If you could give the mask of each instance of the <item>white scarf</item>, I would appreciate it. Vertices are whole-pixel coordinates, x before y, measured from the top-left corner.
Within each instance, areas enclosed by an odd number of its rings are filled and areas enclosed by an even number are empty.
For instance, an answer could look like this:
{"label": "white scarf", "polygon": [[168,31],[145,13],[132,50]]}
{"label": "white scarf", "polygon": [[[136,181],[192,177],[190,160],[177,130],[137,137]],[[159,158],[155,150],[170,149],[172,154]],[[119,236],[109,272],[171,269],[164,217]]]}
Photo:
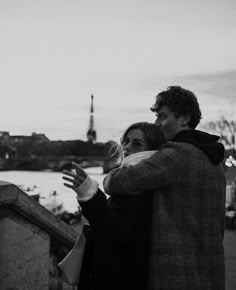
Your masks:
{"label": "white scarf", "polygon": [[[153,155],[157,152],[157,150],[153,150],[151,151],[144,151],[132,154],[123,159],[120,167],[126,167],[138,164],[139,163],[143,160],[147,159]],[[105,191],[109,196],[110,194],[109,186],[110,180],[110,176],[109,174],[104,178],[103,183],[103,187]]]}
{"label": "white scarf", "polygon": [[131,165],[135,165],[142,161],[142,160],[146,159],[150,157],[157,152],[157,150],[153,150],[151,151],[143,151],[136,153],[134,153],[126,157],[122,160],[121,167],[125,166],[127,167]]}

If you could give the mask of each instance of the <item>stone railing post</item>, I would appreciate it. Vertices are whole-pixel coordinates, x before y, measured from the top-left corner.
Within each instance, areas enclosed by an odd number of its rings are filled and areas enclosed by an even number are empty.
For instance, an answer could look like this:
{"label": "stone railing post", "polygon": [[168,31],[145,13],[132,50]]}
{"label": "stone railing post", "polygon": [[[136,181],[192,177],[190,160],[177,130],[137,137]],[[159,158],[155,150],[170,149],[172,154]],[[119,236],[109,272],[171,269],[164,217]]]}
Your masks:
{"label": "stone railing post", "polygon": [[66,290],[75,288],[63,282],[56,264],[72,248],[78,233],[65,223],[42,206],[35,200],[22,191],[16,186],[6,182],[0,181],[0,289],[3,290],[13,289],[18,290],[46,290],[61,289]]}

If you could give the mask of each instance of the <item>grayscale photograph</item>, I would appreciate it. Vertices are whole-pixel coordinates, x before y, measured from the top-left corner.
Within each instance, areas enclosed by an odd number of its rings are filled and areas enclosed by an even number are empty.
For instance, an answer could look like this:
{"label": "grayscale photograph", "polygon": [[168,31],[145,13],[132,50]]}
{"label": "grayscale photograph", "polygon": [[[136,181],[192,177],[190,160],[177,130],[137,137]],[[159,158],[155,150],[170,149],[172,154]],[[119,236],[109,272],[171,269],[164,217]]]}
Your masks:
{"label": "grayscale photograph", "polygon": [[0,241],[0,290],[236,290],[236,4],[235,0],[122,0],[118,1],[108,0],[0,0]]}

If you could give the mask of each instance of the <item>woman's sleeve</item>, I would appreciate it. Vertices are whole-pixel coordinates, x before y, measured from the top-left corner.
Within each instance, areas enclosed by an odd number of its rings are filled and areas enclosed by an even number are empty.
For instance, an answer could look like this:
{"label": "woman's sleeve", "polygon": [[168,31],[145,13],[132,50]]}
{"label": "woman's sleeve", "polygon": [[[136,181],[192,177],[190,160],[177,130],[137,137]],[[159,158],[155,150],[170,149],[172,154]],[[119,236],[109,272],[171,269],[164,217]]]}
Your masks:
{"label": "woman's sleeve", "polygon": [[111,203],[108,206],[108,201],[104,193],[99,189],[96,195],[92,198],[86,202],[80,203],[84,215],[88,220],[90,224],[93,231],[98,238],[105,239],[113,243],[121,244],[130,243],[134,235],[133,234],[144,217],[144,214],[147,210],[148,212],[149,200],[147,196],[142,195],[135,197],[123,196],[112,199]]}

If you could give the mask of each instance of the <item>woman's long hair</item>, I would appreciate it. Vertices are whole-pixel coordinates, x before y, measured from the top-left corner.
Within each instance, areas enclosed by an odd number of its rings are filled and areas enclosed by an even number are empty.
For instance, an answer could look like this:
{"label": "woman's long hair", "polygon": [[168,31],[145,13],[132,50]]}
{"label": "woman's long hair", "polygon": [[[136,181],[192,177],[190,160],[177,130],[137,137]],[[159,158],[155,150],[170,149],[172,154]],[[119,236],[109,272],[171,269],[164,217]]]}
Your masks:
{"label": "woman's long hair", "polygon": [[138,123],[131,124],[125,131],[122,136],[120,140],[120,144],[113,148],[112,146],[111,150],[115,150],[114,151],[111,156],[118,155],[117,162],[119,163],[121,162],[123,158],[122,149],[123,144],[126,137],[130,130],[136,129],[140,129],[143,133],[145,137],[148,146],[148,150],[158,150],[164,142],[164,138],[162,132],[158,126],[152,123],[144,122],[136,122]]}

